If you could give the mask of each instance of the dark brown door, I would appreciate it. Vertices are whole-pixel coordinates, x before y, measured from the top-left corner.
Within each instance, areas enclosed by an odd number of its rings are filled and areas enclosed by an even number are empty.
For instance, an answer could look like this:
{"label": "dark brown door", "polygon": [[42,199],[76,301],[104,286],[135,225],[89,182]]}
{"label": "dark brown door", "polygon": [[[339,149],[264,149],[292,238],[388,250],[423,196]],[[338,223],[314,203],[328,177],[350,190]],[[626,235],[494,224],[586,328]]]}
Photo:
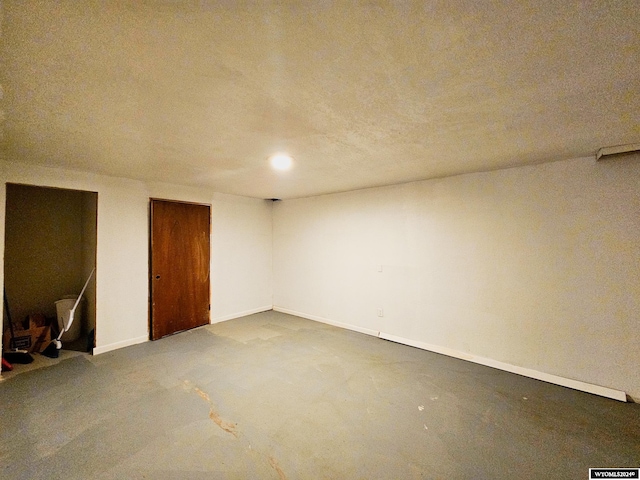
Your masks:
{"label": "dark brown door", "polygon": [[167,335],[209,323],[210,298],[210,206],[160,200],[151,200],[151,338],[155,340]]}

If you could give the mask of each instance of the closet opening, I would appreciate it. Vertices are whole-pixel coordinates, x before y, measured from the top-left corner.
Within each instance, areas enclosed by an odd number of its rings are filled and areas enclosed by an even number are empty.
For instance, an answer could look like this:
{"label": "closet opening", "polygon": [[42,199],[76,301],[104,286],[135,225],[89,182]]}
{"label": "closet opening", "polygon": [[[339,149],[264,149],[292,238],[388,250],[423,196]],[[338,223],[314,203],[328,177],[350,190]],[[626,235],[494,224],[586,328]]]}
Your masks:
{"label": "closet opening", "polygon": [[16,184],[7,184],[6,198],[4,270],[4,287],[6,303],[3,309],[3,352],[10,350],[10,339],[9,316],[14,326],[14,338],[20,337],[18,348],[26,349],[39,363],[40,354],[59,333],[61,312],[68,311],[77,299],[89,277],[87,286],[75,310],[70,328],[62,336],[62,352],[69,351],[92,353],[95,343],[96,319],[96,272],[91,275],[96,265],[97,231],[97,192],[84,191]]}

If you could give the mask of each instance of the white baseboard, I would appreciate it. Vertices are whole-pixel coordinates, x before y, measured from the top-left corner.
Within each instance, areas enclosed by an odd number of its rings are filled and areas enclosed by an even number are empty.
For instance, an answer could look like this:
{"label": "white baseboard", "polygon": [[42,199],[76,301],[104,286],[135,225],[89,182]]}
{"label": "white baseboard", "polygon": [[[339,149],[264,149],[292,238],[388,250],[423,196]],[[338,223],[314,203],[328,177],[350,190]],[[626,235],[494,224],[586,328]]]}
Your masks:
{"label": "white baseboard", "polygon": [[585,392],[625,402],[628,400],[625,392],[584,382],[566,378],[530,369],[517,366],[495,360],[468,354],[448,348],[412,340],[381,332],[379,337],[383,339],[429,351],[487,366],[512,373]]}
{"label": "white baseboard", "polygon": [[369,335],[376,336],[383,339],[410,346],[464,360],[512,373],[585,392],[624,402],[628,400],[625,392],[605,387],[563,377],[509,364],[495,360],[469,354],[452,349],[405,338],[369,329],[335,321],[322,317],[280,307],[274,305],[272,310],[293,315]]}
{"label": "white baseboard", "polygon": [[272,310],[272,305],[266,305],[266,306],[235,313],[219,317],[212,318],[210,323],[213,324],[229,320],[246,316],[267,311]]}
{"label": "white baseboard", "polygon": [[340,322],[334,321],[326,318],[295,311],[276,306],[273,306],[273,310],[279,312],[296,316],[316,321],[338,327],[362,333],[373,336],[380,336],[378,331]]}
{"label": "white baseboard", "polygon": [[[335,321],[322,317],[280,307],[270,305],[211,319],[212,324],[270,310],[292,315],[373,336],[383,339],[464,360],[542,381],[624,402],[628,400],[625,392],[609,388],[517,366],[491,359],[472,355],[449,348],[409,339],[362,327]],[[146,335],[98,347],[93,348],[93,354],[97,355],[121,348],[149,341],[148,335]]]}
{"label": "white baseboard", "polygon": [[[97,355],[121,348],[149,341],[148,335],[109,344],[104,346],[95,347],[92,354]],[[211,319],[211,323],[216,323],[253,314],[271,310],[273,306],[269,305],[258,308],[236,313],[222,317]]]}
{"label": "white baseboard", "polygon": [[97,355],[118,349],[137,344],[143,343],[149,340],[148,334],[144,336],[142,336],[122,341],[109,344],[108,345],[95,347],[93,350],[93,355]]}

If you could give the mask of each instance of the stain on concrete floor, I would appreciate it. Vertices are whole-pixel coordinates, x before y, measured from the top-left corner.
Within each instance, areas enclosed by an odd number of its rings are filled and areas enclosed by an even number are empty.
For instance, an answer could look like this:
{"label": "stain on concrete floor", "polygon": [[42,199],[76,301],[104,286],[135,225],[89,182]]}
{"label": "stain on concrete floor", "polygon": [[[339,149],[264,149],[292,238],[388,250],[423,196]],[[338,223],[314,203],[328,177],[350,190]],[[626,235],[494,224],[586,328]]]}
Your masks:
{"label": "stain on concrete floor", "polygon": [[[224,336],[214,332],[222,326],[209,326],[93,357],[72,357],[49,367],[18,374],[0,383],[0,478],[109,480],[113,479],[344,478],[474,478],[511,479],[516,471],[519,478],[587,478],[589,466],[640,466],[640,406],[610,400],[276,312],[268,312],[226,322]],[[277,331],[278,335],[249,338],[251,328]]]}

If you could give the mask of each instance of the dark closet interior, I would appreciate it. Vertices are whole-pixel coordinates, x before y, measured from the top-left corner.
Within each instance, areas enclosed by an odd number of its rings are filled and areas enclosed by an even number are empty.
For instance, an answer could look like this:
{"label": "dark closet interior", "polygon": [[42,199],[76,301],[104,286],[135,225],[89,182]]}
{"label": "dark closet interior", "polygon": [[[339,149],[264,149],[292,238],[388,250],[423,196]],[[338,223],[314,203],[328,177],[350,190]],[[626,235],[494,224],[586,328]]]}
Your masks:
{"label": "dark closet interior", "polygon": [[[97,193],[93,192],[12,184],[7,184],[5,231],[4,285],[13,323],[20,321],[27,327],[30,319],[46,319],[47,323],[57,322],[56,301],[79,294],[96,263],[97,223]],[[63,342],[63,349],[90,351],[94,344],[96,300],[96,274],[90,280],[73,320],[79,330],[78,338],[71,341]],[[6,310],[3,314],[3,333],[8,327]]]}

